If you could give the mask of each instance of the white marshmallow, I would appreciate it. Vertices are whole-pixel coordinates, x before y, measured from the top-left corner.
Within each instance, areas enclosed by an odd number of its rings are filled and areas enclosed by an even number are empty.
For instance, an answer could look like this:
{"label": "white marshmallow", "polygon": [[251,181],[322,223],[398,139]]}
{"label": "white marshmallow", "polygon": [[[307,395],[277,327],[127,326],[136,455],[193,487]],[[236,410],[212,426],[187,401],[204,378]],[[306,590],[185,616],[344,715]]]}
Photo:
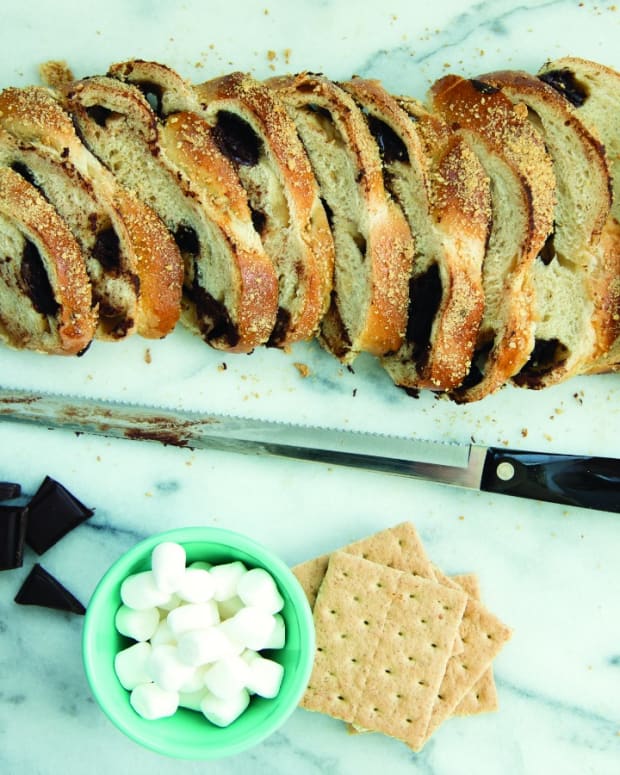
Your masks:
{"label": "white marshmallow", "polygon": [[194,667],[190,675],[187,679],[181,686],[179,690],[180,693],[192,693],[200,690],[204,690],[204,675],[205,669],[202,665],[198,667]]}
{"label": "white marshmallow", "polygon": [[245,687],[249,672],[248,664],[239,656],[231,656],[220,659],[204,671],[204,684],[211,693],[222,699],[228,699],[234,697]]}
{"label": "white marshmallow", "polygon": [[179,596],[175,593],[173,593],[166,602],[157,606],[160,613],[165,616],[169,611],[177,607],[181,604],[181,600]]}
{"label": "white marshmallow", "polygon": [[168,623],[166,618],[160,621],[158,626],[150,640],[152,646],[165,645],[177,645],[177,640]]}
{"label": "white marshmallow", "polygon": [[201,703],[201,709],[206,718],[212,723],[220,727],[225,727],[229,725],[242,714],[249,704],[250,699],[248,691],[243,689],[236,694],[224,699],[218,697],[210,693],[206,694]]}
{"label": "white marshmallow", "polygon": [[181,606],[169,612],[167,619],[168,624],[173,633],[177,636],[190,630],[203,629],[219,623],[219,614],[217,605],[213,599],[204,603],[189,603]]}
{"label": "white marshmallow", "polygon": [[146,668],[151,679],[162,689],[168,691],[178,691],[192,676],[193,668],[183,663],[178,659],[177,648],[171,645],[160,645],[153,648],[147,662]]}
{"label": "white marshmallow", "polygon": [[132,691],[130,697],[130,702],[135,711],[144,718],[150,720],[161,718],[168,717],[174,714],[178,708],[179,696],[177,692],[167,691],[152,683],[146,683],[136,686]]}
{"label": "white marshmallow", "polygon": [[180,660],[189,665],[196,666],[214,662],[228,655],[232,655],[236,648],[225,634],[217,626],[204,629],[193,630],[180,634],[178,642],[178,655]]}
{"label": "white marshmallow", "polygon": [[140,610],[156,607],[165,603],[170,599],[170,594],[162,591],[156,586],[153,575],[151,571],[144,571],[127,577],[121,584],[120,593],[122,602],[128,607]]}
{"label": "white marshmallow", "polygon": [[246,680],[246,687],[249,692],[265,698],[272,698],[278,695],[282,681],[284,670],[280,664],[272,660],[264,658],[260,655],[253,651],[245,651],[242,657],[249,669],[248,676]]}
{"label": "white marshmallow", "polygon": [[235,561],[230,563],[226,563],[212,567],[209,572],[215,582],[214,599],[219,602],[226,600],[236,595],[237,586],[241,578],[248,570],[243,563],[239,561]]}
{"label": "white marshmallow", "polygon": [[152,572],[156,586],[161,590],[170,594],[176,592],[180,585],[185,572],[186,558],[186,553],[184,548],[180,544],[173,542],[167,541],[159,544],[152,550],[151,562]]}
{"label": "white marshmallow", "polygon": [[184,572],[177,589],[177,593],[182,600],[192,603],[201,603],[212,599],[215,591],[215,583],[210,573],[210,571],[198,568],[186,568]]}
{"label": "white marshmallow", "polygon": [[187,566],[190,568],[196,568],[209,571],[213,567],[212,564],[205,561],[194,561]]}
{"label": "white marshmallow", "polygon": [[152,649],[151,645],[147,642],[139,642],[117,653],[114,662],[114,668],[117,676],[122,686],[127,690],[131,690],[140,684],[148,683],[150,678],[147,668],[147,663],[151,653]]}
{"label": "white marshmallow", "polygon": [[196,711],[201,711],[201,702],[208,692],[208,691],[203,685],[199,690],[191,692],[179,692],[179,707],[181,707]]}
{"label": "white marshmallow", "polygon": [[247,606],[239,611],[231,618],[222,623],[221,627],[230,638],[246,648],[258,651],[262,650],[271,637],[276,625],[275,618],[263,609],[253,606]]}
{"label": "white marshmallow", "polygon": [[236,640],[229,633],[228,622],[231,620],[227,620],[216,625],[216,629],[226,638],[227,646],[227,655],[234,656],[239,656],[244,651],[245,647],[243,644]]}
{"label": "white marshmallow", "polygon": [[240,597],[236,595],[223,601],[218,602],[218,608],[221,621],[231,617],[244,607],[244,604]]}
{"label": "white marshmallow", "polygon": [[146,641],[150,639],[155,632],[159,624],[159,612],[157,608],[151,608],[140,610],[134,609],[122,604],[115,615],[115,625],[118,632],[137,641]]}
{"label": "white marshmallow", "polygon": [[284,602],[282,597],[273,578],[268,572],[261,568],[253,568],[243,575],[239,580],[237,588],[237,594],[246,605],[259,607],[271,614],[275,614],[283,608]]}
{"label": "white marshmallow", "polygon": [[284,647],[286,638],[285,622],[281,614],[275,614],[273,618],[274,618],[275,625],[272,633],[263,647],[265,649],[280,649]]}

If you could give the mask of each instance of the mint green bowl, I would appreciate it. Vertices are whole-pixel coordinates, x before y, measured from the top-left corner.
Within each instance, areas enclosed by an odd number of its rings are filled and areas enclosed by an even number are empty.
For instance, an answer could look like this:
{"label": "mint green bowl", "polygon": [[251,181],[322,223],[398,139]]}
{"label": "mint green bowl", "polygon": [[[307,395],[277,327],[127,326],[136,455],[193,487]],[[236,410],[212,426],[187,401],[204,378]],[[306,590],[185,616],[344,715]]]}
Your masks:
{"label": "mint green bowl", "polygon": [[[99,582],[89,603],[84,622],[82,649],[84,668],[94,697],[109,719],[131,739],[156,752],[173,757],[198,760],[216,759],[235,755],[256,745],[281,727],[298,705],[308,682],[313,664],[315,644],[312,614],[303,589],[287,565],[266,549],[243,535],[223,529],[207,527],[189,527],[160,533],[140,542],[117,560]],[[284,600],[283,616],[286,629],[285,648],[265,653],[284,667],[283,681],[277,698],[265,699],[254,696],[245,712],[228,727],[220,728],[209,723],[201,713],[180,708],[173,717],[151,721],[141,718],[130,705],[129,692],[122,687],[114,671],[114,655],[133,642],[117,632],[113,621],[120,604],[120,585],[127,576],[150,568],[150,558],[153,548],[162,541],[174,541],[183,545],[189,562],[204,560],[214,564],[240,560],[249,568],[262,567],[272,575]]]}

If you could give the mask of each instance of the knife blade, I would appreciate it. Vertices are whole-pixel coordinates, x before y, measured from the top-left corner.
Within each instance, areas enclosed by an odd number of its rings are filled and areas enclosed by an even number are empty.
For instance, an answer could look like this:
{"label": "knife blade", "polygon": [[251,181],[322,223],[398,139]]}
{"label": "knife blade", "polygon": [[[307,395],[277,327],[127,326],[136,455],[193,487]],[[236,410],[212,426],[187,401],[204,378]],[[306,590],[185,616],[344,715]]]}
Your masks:
{"label": "knife blade", "polygon": [[358,468],[422,479],[493,493],[620,513],[620,459],[515,450],[473,444],[467,445],[423,440],[392,435],[291,424],[277,421],[145,406],[46,393],[36,393],[0,387],[0,419],[41,425],[45,427],[118,438],[148,440],[181,447],[260,455],[270,455]]}

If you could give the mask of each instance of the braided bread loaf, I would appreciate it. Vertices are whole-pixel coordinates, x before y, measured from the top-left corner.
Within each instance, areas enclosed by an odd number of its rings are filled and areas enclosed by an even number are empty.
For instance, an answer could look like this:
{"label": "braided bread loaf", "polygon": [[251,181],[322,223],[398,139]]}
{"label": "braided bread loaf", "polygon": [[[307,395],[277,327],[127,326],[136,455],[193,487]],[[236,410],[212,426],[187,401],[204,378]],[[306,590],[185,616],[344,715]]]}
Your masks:
{"label": "braided bread loaf", "polygon": [[573,375],[620,370],[620,142],[615,114],[620,103],[620,76],[612,70],[574,57],[545,64],[538,76],[516,71],[496,72],[470,80],[451,74],[433,84],[426,105],[412,97],[390,95],[377,80],[356,77],[337,83],[323,75],[307,73],[273,77],[264,82],[238,72],[193,85],[166,65],[136,59],[112,65],[107,73],[75,81],[66,68],[48,67],[54,81],[49,87],[9,88],[0,93],[0,246],[0,337],[11,346],[65,354],[82,352],[94,336],[113,340],[135,333],[148,337],[166,336],[179,320],[215,348],[245,353],[263,344],[282,348],[313,337],[345,364],[364,352],[376,357],[397,386],[413,392],[423,388],[445,393],[460,403],[478,400],[509,383],[534,388],[556,384]]}

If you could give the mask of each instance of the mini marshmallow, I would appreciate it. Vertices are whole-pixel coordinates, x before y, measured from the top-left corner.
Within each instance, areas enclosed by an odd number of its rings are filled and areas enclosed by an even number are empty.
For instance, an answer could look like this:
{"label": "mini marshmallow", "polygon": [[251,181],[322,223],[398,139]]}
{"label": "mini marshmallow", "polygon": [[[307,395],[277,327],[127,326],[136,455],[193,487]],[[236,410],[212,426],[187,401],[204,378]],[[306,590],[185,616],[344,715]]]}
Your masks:
{"label": "mini marshmallow", "polygon": [[227,645],[227,655],[234,656],[238,656],[243,652],[246,647],[241,643],[233,638],[229,633],[228,622],[231,620],[227,620],[216,625],[215,629],[222,633],[226,639]]}
{"label": "mini marshmallow", "polygon": [[264,658],[254,651],[247,651],[241,656],[248,666],[248,676],[246,680],[246,687],[249,692],[265,698],[274,698],[279,692],[282,681],[284,671],[282,665],[272,660]]}
{"label": "mini marshmallow", "polygon": [[168,624],[173,633],[178,637],[181,633],[193,630],[207,628],[219,622],[219,615],[217,605],[213,599],[204,603],[189,603],[181,606],[169,612],[167,619]]}
{"label": "mini marshmallow", "polygon": [[181,600],[179,596],[174,592],[165,603],[158,605],[158,609],[161,613],[161,614],[165,615],[171,610],[177,607],[181,604]]}
{"label": "mini marshmallow", "polygon": [[201,666],[193,668],[193,669],[190,675],[187,679],[181,686],[179,689],[179,693],[192,693],[201,690],[204,692],[205,687],[204,684],[204,676],[205,668]]}
{"label": "mini marshmallow", "polygon": [[150,682],[150,676],[147,670],[147,663],[151,654],[152,648],[150,644],[146,642],[139,642],[117,653],[114,662],[114,668],[117,676],[121,684],[125,689],[130,690],[141,684]]}
{"label": "mini marshmallow", "polygon": [[248,664],[239,656],[229,656],[221,659],[205,670],[204,677],[204,684],[211,693],[222,699],[229,699],[234,697],[245,687],[249,672]]}
{"label": "mini marshmallow", "polygon": [[244,604],[240,597],[236,595],[223,601],[218,602],[218,609],[220,617],[222,621],[232,617],[235,614],[244,607]]}
{"label": "mini marshmallow", "polygon": [[222,623],[221,627],[231,639],[251,650],[258,651],[262,650],[271,637],[276,625],[275,618],[260,607],[248,606],[239,611],[231,618]]}
{"label": "mini marshmallow", "polygon": [[214,662],[226,656],[235,654],[236,647],[219,627],[211,627],[205,629],[193,630],[180,634],[178,642],[178,656],[181,661],[191,666],[198,666]]}
{"label": "mini marshmallow", "polygon": [[275,614],[283,608],[284,602],[271,575],[262,568],[253,568],[243,575],[239,580],[237,587],[237,594],[246,605],[259,607],[271,614]]}
{"label": "mini marshmallow", "polygon": [[226,600],[236,595],[237,586],[241,578],[248,570],[243,563],[239,561],[235,561],[230,563],[226,563],[212,567],[209,572],[215,583],[214,598],[218,602]]}
{"label": "mini marshmallow", "polygon": [[201,703],[204,697],[208,694],[208,690],[203,685],[199,690],[191,692],[179,692],[179,707],[181,707],[196,711],[201,711]]}
{"label": "mini marshmallow", "polygon": [[198,568],[186,568],[177,589],[177,593],[182,600],[192,603],[200,603],[208,601],[212,599],[215,591],[215,583],[210,573],[210,571]]}
{"label": "mini marshmallow", "polygon": [[176,647],[171,645],[161,645],[152,648],[146,667],[150,678],[163,690],[177,692],[192,676],[193,668],[181,662],[178,658]]}
{"label": "mini marshmallow", "polygon": [[162,619],[150,640],[152,646],[165,645],[176,645],[177,641],[176,636],[172,631],[166,619]]}
{"label": "mini marshmallow", "polygon": [[155,684],[151,683],[137,685],[132,691],[130,697],[130,702],[135,711],[143,718],[150,720],[172,716],[178,708],[179,696],[177,692],[167,691]]}
{"label": "mini marshmallow", "polygon": [[213,567],[212,564],[205,561],[194,561],[187,566],[190,568],[195,568],[209,571]]}
{"label": "mini marshmallow", "polygon": [[158,589],[169,594],[175,593],[178,589],[183,579],[186,568],[186,553],[184,548],[180,544],[173,542],[167,541],[159,544],[152,550],[151,563],[152,571],[155,583]]}
{"label": "mini marshmallow", "polygon": [[284,647],[286,638],[285,623],[281,614],[275,614],[273,618],[275,623],[273,631],[271,635],[268,639],[263,648],[266,649],[280,649]]}
{"label": "mini marshmallow", "polygon": [[121,634],[138,641],[147,641],[154,635],[160,621],[158,608],[151,608],[140,610],[134,609],[122,604],[115,616],[115,624],[117,631]]}
{"label": "mini marshmallow", "polygon": [[129,607],[137,610],[141,610],[155,607],[165,604],[170,599],[170,594],[162,591],[156,587],[153,575],[151,571],[144,571],[130,576],[125,579],[121,585],[120,592],[121,599],[124,604]]}
{"label": "mini marshmallow", "polygon": [[248,705],[250,700],[249,693],[244,688],[237,693],[225,699],[220,698],[208,692],[201,702],[200,708],[207,719],[212,723],[220,727],[225,727],[229,725],[244,712]]}

